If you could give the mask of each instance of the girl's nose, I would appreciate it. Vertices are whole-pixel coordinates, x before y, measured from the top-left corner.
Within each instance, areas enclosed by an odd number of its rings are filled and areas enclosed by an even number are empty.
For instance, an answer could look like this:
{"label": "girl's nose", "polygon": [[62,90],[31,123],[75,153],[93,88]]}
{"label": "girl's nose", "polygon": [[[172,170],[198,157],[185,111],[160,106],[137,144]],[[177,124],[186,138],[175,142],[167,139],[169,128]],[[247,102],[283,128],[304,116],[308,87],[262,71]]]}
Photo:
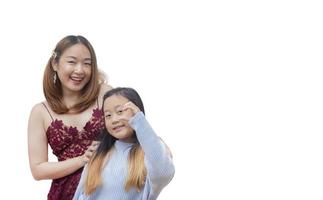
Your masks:
{"label": "girl's nose", "polygon": [[117,123],[119,120],[119,116],[117,115],[112,115],[112,120],[111,118],[112,122],[113,123]]}

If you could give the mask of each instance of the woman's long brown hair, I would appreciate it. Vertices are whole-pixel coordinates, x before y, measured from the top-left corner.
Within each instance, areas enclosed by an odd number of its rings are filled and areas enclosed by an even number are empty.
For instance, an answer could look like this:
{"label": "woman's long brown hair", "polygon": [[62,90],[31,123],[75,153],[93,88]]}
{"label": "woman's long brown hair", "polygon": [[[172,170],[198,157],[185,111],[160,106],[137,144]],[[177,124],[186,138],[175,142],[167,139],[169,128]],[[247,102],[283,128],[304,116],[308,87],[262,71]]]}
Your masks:
{"label": "woman's long brown hair", "polygon": [[[96,55],[94,50],[92,46],[87,39],[82,36],[77,36],[72,35],[64,37],[61,41],[59,41],[54,50],[53,54],[48,61],[45,70],[43,78],[43,91],[46,99],[49,105],[54,112],[60,114],[67,113],[71,109],[78,113],[83,111],[90,107],[95,102],[98,97],[100,89],[99,80],[99,74],[97,64]],[[87,47],[90,53],[91,57],[91,77],[88,83],[84,87],[81,91],[81,97],[79,98],[79,102],[69,109],[63,102],[62,84],[58,78],[54,82],[54,77],[56,73],[53,68],[53,63],[58,63],[64,51],[75,44],[82,44]]]}

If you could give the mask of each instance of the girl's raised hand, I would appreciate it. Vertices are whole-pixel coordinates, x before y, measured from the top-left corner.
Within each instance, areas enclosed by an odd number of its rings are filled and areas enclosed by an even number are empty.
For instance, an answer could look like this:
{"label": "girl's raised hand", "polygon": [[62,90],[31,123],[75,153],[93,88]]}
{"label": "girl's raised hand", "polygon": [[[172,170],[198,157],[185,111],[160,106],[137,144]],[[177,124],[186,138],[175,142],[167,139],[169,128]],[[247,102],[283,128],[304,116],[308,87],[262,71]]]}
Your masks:
{"label": "girl's raised hand", "polygon": [[122,119],[128,121],[137,113],[141,111],[140,110],[135,104],[130,101],[126,103],[122,106],[122,109],[125,114],[126,115],[123,115]]}
{"label": "girl's raised hand", "polygon": [[130,101],[126,103],[123,105],[123,111],[130,110],[133,114],[134,115],[138,112],[140,112],[140,110],[135,104]]}

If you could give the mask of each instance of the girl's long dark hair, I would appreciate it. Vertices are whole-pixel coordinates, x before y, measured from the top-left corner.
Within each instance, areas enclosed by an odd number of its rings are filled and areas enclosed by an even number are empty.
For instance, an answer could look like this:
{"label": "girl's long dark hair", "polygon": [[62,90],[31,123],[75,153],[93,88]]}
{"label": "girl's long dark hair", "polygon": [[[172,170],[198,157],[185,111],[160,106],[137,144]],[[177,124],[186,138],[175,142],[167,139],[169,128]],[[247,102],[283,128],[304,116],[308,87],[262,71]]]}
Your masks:
{"label": "girl's long dark hair", "polygon": [[[113,151],[113,147],[116,140],[107,130],[105,126],[101,133],[100,139],[100,143],[95,154],[90,161],[88,167],[88,172],[85,184],[85,192],[88,196],[95,191],[102,183],[101,174],[103,166],[104,160],[107,156],[108,160]],[[146,169],[144,163],[144,154],[138,142],[131,148],[128,160],[128,176],[125,187],[126,191],[132,187],[134,187],[139,191],[143,185],[146,177]],[[120,87],[111,90],[106,93],[103,98],[103,102],[102,109],[103,111],[105,100],[109,97],[114,95],[118,95],[122,96],[127,99],[133,103],[145,114],[144,107],[141,99],[139,95],[135,90],[131,88]]]}

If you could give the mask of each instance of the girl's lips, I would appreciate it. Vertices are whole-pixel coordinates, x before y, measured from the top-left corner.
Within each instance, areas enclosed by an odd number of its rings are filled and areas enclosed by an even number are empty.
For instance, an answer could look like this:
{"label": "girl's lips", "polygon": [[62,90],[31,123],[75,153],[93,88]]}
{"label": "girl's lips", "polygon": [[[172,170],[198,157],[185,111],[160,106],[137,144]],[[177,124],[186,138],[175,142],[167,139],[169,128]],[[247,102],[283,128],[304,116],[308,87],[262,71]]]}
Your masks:
{"label": "girl's lips", "polygon": [[121,126],[117,126],[112,129],[113,131],[117,132],[123,129],[124,125],[119,125]]}

